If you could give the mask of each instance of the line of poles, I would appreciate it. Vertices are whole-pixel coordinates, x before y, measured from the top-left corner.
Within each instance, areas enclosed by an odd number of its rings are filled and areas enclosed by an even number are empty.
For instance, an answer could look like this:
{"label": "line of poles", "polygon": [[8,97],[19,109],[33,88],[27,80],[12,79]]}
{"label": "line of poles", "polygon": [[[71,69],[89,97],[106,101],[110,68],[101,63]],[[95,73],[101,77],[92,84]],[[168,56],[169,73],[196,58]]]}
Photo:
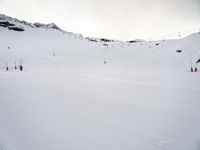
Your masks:
{"label": "line of poles", "polygon": [[194,66],[193,68],[192,59],[191,53],[189,53],[190,65],[191,69],[189,70],[192,72],[197,72],[198,70],[197,65],[200,61],[200,59],[199,57],[195,64],[195,68]]}
{"label": "line of poles", "polygon": [[[14,65],[14,69],[16,70],[20,69],[18,70],[23,71],[23,59],[20,59],[18,65],[17,64],[15,60]],[[12,68],[11,67],[10,68],[8,63],[6,63],[6,71],[8,71]]]}

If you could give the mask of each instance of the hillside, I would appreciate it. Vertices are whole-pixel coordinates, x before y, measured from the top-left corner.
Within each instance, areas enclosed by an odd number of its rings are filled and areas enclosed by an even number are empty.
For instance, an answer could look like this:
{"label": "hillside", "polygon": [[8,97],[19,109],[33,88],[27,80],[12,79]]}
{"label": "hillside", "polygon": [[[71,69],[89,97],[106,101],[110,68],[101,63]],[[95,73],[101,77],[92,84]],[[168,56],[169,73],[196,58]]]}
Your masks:
{"label": "hillside", "polygon": [[[194,68],[200,54],[200,33],[195,33],[181,39],[174,39],[162,41],[153,41],[135,40],[126,42],[101,38],[86,38],[81,35],[64,31],[54,24],[31,23],[3,15],[0,15],[0,134],[0,150],[61,150],[65,149],[74,150],[114,150],[118,149],[131,150],[135,149],[144,150],[175,150],[179,149],[184,150],[195,150],[199,149],[200,127],[200,119],[199,115],[200,111],[200,91],[199,87],[200,81],[200,65],[197,72],[190,73],[191,62]],[[17,68],[20,60],[23,60],[24,71],[14,70],[16,61]],[[9,70],[5,71],[8,64]]]}

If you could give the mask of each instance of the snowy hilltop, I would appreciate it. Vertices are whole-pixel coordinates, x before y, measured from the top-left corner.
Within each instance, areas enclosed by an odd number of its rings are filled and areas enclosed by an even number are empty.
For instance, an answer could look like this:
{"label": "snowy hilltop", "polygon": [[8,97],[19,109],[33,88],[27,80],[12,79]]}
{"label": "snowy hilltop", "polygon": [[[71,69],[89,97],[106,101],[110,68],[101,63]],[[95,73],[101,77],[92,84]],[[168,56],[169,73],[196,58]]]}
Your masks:
{"label": "snowy hilltop", "polygon": [[[63,30],[53,23],[49,24],[31,23],[3,15],[0,15],[0,27],[1,53],[0,67],[4,67],[6,63],[10,64],[12,66],[14,62],[24,58],[27,70],[36,69],[40,69],[41,64],[49,68],[55,69],[62,68],[70,68],[76,66],[80,68],[85,67],[93,67],[97,65],[95,68],[100,67],[106,67],[101,65],[106,63],[113,67],[118,65],[122,68],[135,68],[135,66],[146,67],[161,67],[165,69],[166,67],[186,71],[190,68],[192,62],[193,67],[199,56],[199,33],[195,33],[182,39],[172,40],[150,41],[138,40],[133,40],[125,42],[116,40],[112,40],[104,38],[93,38],[89,37],[85,38],[80,34],[74,34]],[[51,56],[56,54],[57,58],[52,58]],[[192,60],[188,60],[190,56]],[[87,62],[83,60],[87,58]],[[38,63],[38,61],[42,61],[42,63]],[[71,59],[70,63],[67,60]],[[58,64],[62,61],[63,64]],[[50,64],[46,66],[45,63]],[[61,60],[65,58],[65,61]]]}
{"label": "snowy hilltop", "polygon": [[[31,23],[4,15],[0,15],[0,136],[0,150],[80,150],[84,149],[89,150],[114,150],[118,149],[131,150],[179,150],[195,150],[199,149],[200,121],[199,112],[200,114],[200,91],[199,87],[200,81],[200,57],[200,33],[195,33],[180,39],[170,39],[155,41],[147,41],[139,39],[127,41],[122,41],[103,38],[84,37],[80,34],[76,34],[62,30],[55,24]],[[190,72],[193,68],[195,72]]]}

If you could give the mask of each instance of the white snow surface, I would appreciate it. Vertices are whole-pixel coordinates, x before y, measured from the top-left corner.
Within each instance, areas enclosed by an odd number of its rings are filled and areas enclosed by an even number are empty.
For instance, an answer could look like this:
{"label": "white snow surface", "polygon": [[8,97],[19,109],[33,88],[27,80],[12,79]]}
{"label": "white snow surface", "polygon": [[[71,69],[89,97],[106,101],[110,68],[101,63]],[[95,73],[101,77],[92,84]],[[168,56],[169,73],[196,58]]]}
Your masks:
{"label": "white snow surface", "polygon": [[[12,18],[3,17],[13,23],[24,28],[24,32],[13,31],[0,26],[0,150],[200,150],[200,72],[190,73],[190,55],[193,68],[200,53],[200,33],[195,33],[181,39],[161,41],[142,41],[134,43],[130,43],[119,41],[103,42],[99,40],[95,42],[90,41],[80,35],[71,33],[56,29],[50,28],[55,24],[49,24],[48,27],[36,27],[21,23]],[[18,63],[20,59],[23,59],[24,70],[22,72],[14,70],[14,62]],[[9,71],[5,71],[7,62],[9,67]],[[182,49],[181,53],[176,52],[177,49]]]}

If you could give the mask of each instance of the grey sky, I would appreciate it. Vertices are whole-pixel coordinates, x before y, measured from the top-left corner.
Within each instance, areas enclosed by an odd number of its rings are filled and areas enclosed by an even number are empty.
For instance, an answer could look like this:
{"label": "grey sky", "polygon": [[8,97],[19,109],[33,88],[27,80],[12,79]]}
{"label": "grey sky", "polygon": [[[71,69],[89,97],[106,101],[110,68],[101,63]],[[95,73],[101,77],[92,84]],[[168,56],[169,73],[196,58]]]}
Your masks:
{"label": "grey sky", "polygon": [[48,23],[53,22],[65,30],[83,34],[84,36],[103,37],[125,40],[128,40],[136,38],[146,38],[150,37],[154,38],[159,37],[166,37],[174,35],[179,31],[186,33],[197,31],[200,26],[200,0],[0,0],[0,13],[1,13],[22,19],[32,22],[39,22]]}

